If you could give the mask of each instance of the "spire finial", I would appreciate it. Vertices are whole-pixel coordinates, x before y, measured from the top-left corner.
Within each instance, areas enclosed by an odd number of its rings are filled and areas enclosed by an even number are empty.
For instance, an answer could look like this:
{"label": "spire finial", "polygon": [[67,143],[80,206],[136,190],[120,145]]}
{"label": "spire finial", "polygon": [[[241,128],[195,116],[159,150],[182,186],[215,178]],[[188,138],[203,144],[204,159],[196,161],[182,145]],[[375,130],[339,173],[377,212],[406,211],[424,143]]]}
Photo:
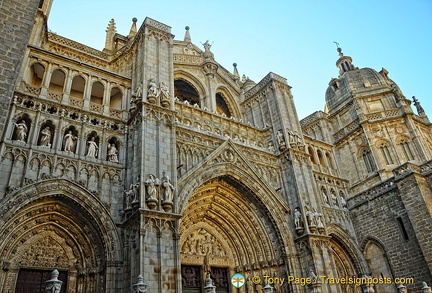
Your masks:
{"label": "spire finial", "polygon": [[343,55],[342,50],[339,46],[339,43],[335,41],[334,40],[333,44],[334,42],[337,47],[337,52],[338,52],[340,57],[344,56]]}
{"label": "spire finial", "polygon": [[188,26],[186,26],[185,29],[186,30],[184,40],[186,42],[191,43],[191,39],[190,32],[189,33],[190,27]]}
{"label": "spire finial", "polygon": [[237,63],[233,63],[233,65],[234,69],[233,74],[238,81],[240,78],[240,77],[237,67]]}
{"label": "spire finial", "polygon": [[130,39],[134,37],[136,35],[137,31],[136,22],[137,24],[137,19],[135,16],[132,20],[133,23],[132,24],[128,37]]}
{"label": "spire finial", "polygon": [[108,25],[106,32],[106,37],[105,50],[113,50],[114,46],[114,36],[117,31],[116,32],[115,20],[113,19],[111,19]]}

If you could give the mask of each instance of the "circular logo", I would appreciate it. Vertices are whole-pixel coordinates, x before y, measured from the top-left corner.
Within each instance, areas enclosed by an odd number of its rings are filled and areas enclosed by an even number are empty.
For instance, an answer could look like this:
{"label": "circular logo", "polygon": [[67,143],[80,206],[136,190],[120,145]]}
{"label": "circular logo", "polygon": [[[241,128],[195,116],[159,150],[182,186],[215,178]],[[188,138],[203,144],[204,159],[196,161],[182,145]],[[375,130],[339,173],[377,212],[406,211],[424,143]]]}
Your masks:
{"label": "circular logo", "polygon": [[237,273],[231,277],[231,282],[232,286],[236,288],[240,288],[245,285],[246,278],[241,274]]}

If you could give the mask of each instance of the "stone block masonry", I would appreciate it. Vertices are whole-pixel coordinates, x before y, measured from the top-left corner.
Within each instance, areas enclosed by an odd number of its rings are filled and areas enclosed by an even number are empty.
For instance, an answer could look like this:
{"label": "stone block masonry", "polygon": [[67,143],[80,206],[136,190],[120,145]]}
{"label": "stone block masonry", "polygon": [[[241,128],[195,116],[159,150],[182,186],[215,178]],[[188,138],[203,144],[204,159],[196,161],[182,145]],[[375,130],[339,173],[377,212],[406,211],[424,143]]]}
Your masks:
{"label": "stone block masonry", "polygon": [[13,96],[13,92],[25,51],[34,22],[39,1],[25,0],[4,0],[0,2],[0,92],[0,138],[2,138],[9,107]]}

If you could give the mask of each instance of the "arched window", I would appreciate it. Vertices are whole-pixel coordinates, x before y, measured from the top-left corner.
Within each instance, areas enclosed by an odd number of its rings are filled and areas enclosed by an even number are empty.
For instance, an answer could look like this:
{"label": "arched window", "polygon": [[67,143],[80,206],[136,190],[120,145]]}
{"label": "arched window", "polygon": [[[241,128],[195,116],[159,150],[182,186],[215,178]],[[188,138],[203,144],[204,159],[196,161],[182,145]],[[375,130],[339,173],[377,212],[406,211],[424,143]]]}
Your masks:
{"label": "arched window", "polygon": [[75,98],[83,99],[84,97],[85,83],[85,79],[81,76],[75,76],[73,79],[71,88],[70,95],[71,96]]}
{"label": "arched window", "polygon": [[371,153],[369,149],[364,149],[362,152],[362,154],[363,160],[366,166],[368,173],[374,172],[376,169],[376,167],[372,157]]}
{"label": "arched window", "polygon": [[382,155],[387,165],[394,164],[393,160],[391,155],[387,144],[386,143],[382,143],[379,148],[380,148],[381,152]]}
{"label": "arched window", "polygon": [[217,93],[216,96],[216,109],[218,114],[224,114],[228,117],[231,117],[232,115],[227,104],[226,103],[224,98],[222,94],[221,93]]}
{"label": "arched window", "polygon": [[311,160],[313,164],[317,164],[316,163],[313,150],[312,147],[309,146],[308,148],[308,152]]}
{"label": "arched window", "polygon": [[[365,258],[367,262],[373,278],[393,278],[390,268],[388,260],[385,252],[380,244],[373,240],[370,240],[365,247],[364,252]],[[391,286],[381,285],[378,284],[374,286],[378,288],[377,292],[387,293],[385,292],[393,292],[393,288]]]}
{"label": "arched window", "polygon": [[319,150],[318,149],[317,154],[319,162],[322,166],[325,166],[325,164],[322,152]]}
{"label": "arched window", "polygon": [[200,100],[199,95],[197,91],[192,85],[187,82],[183,80],[179,79],[174,81],[174,85],[175,89],[174,95],[181,101],[188,101],[191,105],[196,104],[200,105]]}
{"label": "arched window", "polygon": [[42,87],[42,83],[45,71],[45,67],[41,64],[39,63],[35,63],[31,65],[29,75],[29,81],[28,79],[29,84],[40,87],[41,85]]}
{"label": "arched window", "polygon": [[330,168],[335,169],[335,167],[331,157],[329,153],[327,151],[325,155],[326,157],[326,159],[328,163],[329,167],[332,167]]}
{"label": "arched window", "polygon": [[95,104],[102,105],[103,103],[104,90],[104,86],[101,82],[97,81],[93,83],[91,93],[90,102]]}
{"label": "arched window", "polygon": [[54,92],[63,93],[63,91],[65,80],[66,75],[65,74],[62,70],[58,69],[57,69],[55,70],[54,70],[51,76],[50,82],[48,90],[50,91],[48,92]]}
{"label": "arched window", "polygon": [[116,87],[112,88],[110,96],[110,108],[112,109],[121,110],[122,106],[122,93],[120,89]]}
{"label": "arched window", "polygon": [[410,148],[409,142],[407,140],[403,139],[400,142],[400,146],[404,154],[407,161],[414,160],[414,156]]}

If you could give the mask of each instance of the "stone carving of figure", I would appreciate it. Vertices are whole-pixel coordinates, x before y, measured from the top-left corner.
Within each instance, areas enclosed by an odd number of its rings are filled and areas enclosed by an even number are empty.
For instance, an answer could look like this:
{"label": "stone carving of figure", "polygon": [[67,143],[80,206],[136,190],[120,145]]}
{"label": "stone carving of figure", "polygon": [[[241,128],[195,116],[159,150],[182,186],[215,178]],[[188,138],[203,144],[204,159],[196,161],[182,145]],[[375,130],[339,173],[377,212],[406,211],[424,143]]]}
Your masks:
{"label": "stone carving of figure", "polygon": [[64,151],[72,153],[74,152],[75,142],[77,139],[77,137],[73,135],[72,131],[70,129],[66,135],[65,134],[64,141],[65,141],[64,146]]}
{"label": "stone carving of figure", "polygon": [[173,201],[173,197],[174,187],[171,183],[169,177],[165,175],[165,171],[163,174],[162,182],[161,186],[163,187],[163,200],[166,202],[171,202]]}
{"label": "stone carving of figure", "polygon": [[135,184],[131,184],[130,187],[130,188],[132,192],[132,203],[135,202],[139,201],[139,188],[140,184],[139,182]]}
{"label": "stone carving of figure", "polygon": [[335,206],[337,206],[337,198],[335,193],[333,189],[331,192],[332,205],[333,204]]}
{"label": "stone carving of figure", "polygon": [[47,125],[41,132],[42,136],[41,134],[40,144],[38,145],[42,146],[46,146],[51,147],[51,130]]}
{"label": "stone carving of figure", "polygon": [[157,179],[154,175],[150,174],[148,177],[148,178],[145,183],[147,187],[147,189],[148,199],[152,199],[153,200],[158,198],[157,190],[157,186],[160,184],[159,179]]}
{"label": "stone carving of figure", "polygon": [[26,142],[28,128],[24,120],[22,120],[18,123],[15,123],[15,126],[16,140],[23,142]]}
{"label": "stone carving of figure", "polygon": [[135,91],[135,93],[133,95],[137,98],[141,98],[142,96],[142,83],[140,83]]}
{"label": "stone carving of figure", "polygon": [[279,145],[279,149],[282,150],[284,150],[286,147],[285,139],[281,129],[277,133],[277,140]]}
{"label": "stone carving of figure", "polygon": [[168,86],[162,81],[160,86],[161,92],[164,96],[169,97],[170,95],[168,88]]}
{"label": "stone carving of figure", "polygon": [[157,85],[154,79],[152,77],[149,81],[149,83],[148,96],[157,97],[158,95],[159,94]]}
{"label": "stone carving of figure", "polygon": [[124,190],[125,197],[126,201],[126,209],[127,209],[131,208],[133,199],[133,193],[132,189],[128,190]]}
{"label": "stone carving of figure", "polygon": [[114,143],[110,144],[108,144],[108,161],[117,163],[118,162],[118,151]]}
{"label": "stone carving of figure", "polygon": [[98,146],[96,142],[94,137],[90,137],[92,138],[88,141],[87,140],[88,148],[87,155],[85,156],[89,157],[96,158],[97,154]]}
{"label": "stone carving of figure", "polygon": [[205,49],[206,52],[210,51],[211,45],[207,39],[206,41],[203,45]]}
{"label": "stone carving of figure", "polygon": [[294,222],[296,230],[298,228],[303,228],[303,224],[302,215],[299,208],[297,208],[299,207],[295,208],[294,213]]}
{"label": "stone carving of figure", "polygon": [[343,195],[341,193],[340,197],[340,201],[341,205],[342,208],[346,208],[347,207],[347,203]]}

